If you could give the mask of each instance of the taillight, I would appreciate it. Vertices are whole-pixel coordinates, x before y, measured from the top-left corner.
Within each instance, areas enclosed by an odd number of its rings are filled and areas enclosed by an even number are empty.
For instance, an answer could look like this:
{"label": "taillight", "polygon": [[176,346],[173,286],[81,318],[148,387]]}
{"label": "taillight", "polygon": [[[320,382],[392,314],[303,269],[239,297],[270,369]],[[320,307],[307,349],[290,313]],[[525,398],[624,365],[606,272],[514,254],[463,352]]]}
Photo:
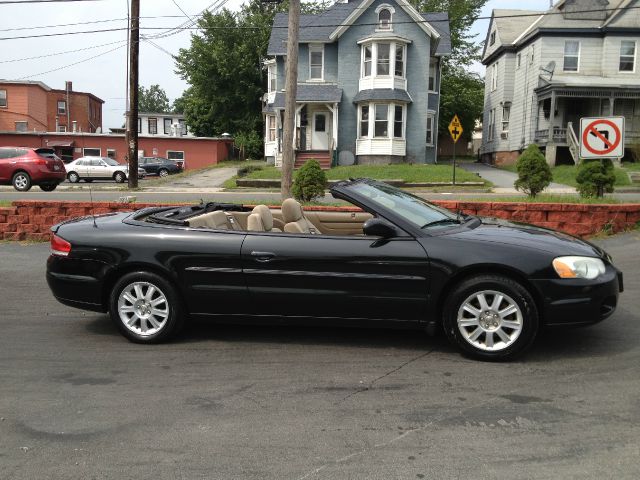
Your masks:
{"label": "taillight", "polygon": [[52,234],[50,243],[51,247],[51,254],[59,256],[68,256],[71,250],[72,246],[69,242],[58,236],[54,234]]}

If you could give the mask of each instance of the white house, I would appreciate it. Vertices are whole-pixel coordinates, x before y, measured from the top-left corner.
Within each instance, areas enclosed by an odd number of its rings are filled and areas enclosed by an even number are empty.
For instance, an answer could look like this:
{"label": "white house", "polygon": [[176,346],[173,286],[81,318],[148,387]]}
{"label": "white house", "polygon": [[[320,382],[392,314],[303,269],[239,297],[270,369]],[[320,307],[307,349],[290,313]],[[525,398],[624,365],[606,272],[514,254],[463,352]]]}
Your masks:
{"label": "white house", "polygon": [[189,130],[184,119],[184,115],[168,113],[139,113],[138,118],[138,133],[142,135],[175,136],[184,136],[191,137],[195,136]]}
{"label": "white house", "polygon": [[537,143],[545,153],[548,164],[577,162],[579,118],[589,116],[625,116],[625,147],[640,142],[640,74],[638,52],[640,45],[640,10],[637,0],[562,0],[546,12],[518,10],[494,10],[487,34],[482,61],[486,67],[482,146],[481,153],[484,161],[499,164],[513,163],[521,151],[531,143]]}

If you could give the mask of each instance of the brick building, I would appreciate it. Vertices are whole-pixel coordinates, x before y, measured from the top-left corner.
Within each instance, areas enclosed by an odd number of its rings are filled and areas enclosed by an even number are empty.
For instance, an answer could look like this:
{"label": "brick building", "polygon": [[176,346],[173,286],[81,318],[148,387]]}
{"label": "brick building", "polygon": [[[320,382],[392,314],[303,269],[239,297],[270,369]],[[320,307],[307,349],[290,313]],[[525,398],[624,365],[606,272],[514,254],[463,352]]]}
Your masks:
{"label": "brick building", "polygon": [[102,106],[104,101],[90,93],[73,91],[72,82],[67,81],[64,89],[53,89],[40,81],[0,80],[0,131],[35,132],[69,132],[73,131],[93,133],[102,131]]}

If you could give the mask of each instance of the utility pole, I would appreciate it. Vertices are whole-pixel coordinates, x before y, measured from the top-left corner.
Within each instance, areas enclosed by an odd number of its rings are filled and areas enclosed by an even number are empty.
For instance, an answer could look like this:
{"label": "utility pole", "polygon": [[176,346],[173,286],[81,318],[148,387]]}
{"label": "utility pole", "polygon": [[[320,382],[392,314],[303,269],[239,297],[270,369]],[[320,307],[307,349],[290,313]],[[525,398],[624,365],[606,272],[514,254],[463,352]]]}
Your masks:
{"label": "utility pole", "polygon": [[140,0],[132,0],[131,5],[131,12],[129,66],[129,106],[126,137],[128,152],[128,184],[129,188],[138,188],[138,87],[139,61],[139,32]]}
{"label": "utility pole", "polygon": [[294,164],[294,142],[297,84],[298,49],[298,40],[300,9],[300,0],[290,0],[289,6],[287,51],[285,89],[285,115],[283,132],[281,194],[283,200],[291,197],[292,176]]}

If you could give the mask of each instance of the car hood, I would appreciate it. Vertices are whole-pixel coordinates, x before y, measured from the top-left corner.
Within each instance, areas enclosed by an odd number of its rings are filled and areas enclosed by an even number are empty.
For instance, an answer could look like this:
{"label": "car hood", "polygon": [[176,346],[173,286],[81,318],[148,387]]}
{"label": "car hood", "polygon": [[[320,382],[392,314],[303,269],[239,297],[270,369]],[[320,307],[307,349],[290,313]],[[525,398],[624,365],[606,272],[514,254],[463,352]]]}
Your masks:
{"label": "car hood", "polygon": [[600,248],[586,241],[564,233],[541,227],[508,221],[496,218],[480,217],[480,226],[450,233],[454,237],[469,240],[475,240],[483,243],[487,242],[521,247],[550,253],[557,256],[564,255],[573,255],[592,256],[606,258],[607,254]]}

